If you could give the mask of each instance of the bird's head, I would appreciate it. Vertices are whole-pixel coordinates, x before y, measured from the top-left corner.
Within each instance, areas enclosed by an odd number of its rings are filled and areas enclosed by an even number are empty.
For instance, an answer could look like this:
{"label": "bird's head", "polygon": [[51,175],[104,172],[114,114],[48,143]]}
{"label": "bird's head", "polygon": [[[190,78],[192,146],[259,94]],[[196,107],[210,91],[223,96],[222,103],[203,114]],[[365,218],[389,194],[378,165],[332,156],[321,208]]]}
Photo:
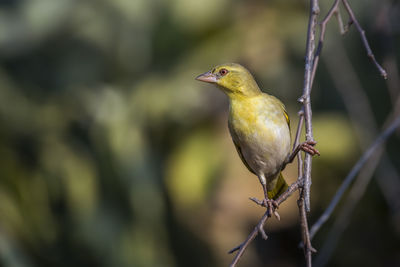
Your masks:
{"label": "bird's head", "polygon": [[254,96],[260,94],[261,92],[258,86],[250,72],[247,69],[240,65],[235,63],[230,63],[217,66],[211,70],[196,77],[196,80],[215,84],[225,92],[229,97],[242,96]]}

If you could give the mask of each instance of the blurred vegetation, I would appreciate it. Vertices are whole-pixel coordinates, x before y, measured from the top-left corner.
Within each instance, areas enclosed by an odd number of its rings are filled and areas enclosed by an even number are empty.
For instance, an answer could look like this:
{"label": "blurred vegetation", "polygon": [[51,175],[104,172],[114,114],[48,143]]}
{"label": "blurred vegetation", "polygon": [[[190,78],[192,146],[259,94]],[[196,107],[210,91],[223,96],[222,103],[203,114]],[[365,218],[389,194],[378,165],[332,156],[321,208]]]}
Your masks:
{"label": "blurred vegetation", "polygon": [[[285,102],[292,117],[292,130],[297,122],[298,98],[301,92],[308,9],[307,1],[275,1],[119,0],[7,0],[0,3],[0,266],[227,266],[231,258],[226,252],[243,240],[263,212],[246,198],[262,194],[257,179],[245,169],[237,156],[226,127],[227,99],[216,89],[194,81],[195,76],[222,62],[239,62],[251,69],[262,88]],[[361,152],[354,129],[325,61],[321,64],[313,91],[314,127],[321,156],[314,161],[311,224],[323,210],[346,174]],[[391,266],[400,265],[399,217],[396,221],[377,183],[373,181],[355,213],[330,266]],[[299,266],[303,261],[302,252],[296,247],[300,238],[295,195],[281,209],[282,222],[270,221],[267,226],[269,241],[255,240],[241,261],[241,266]],[[338,33],[336,21],[329,23],[324,54],[336,54],[335,42],[343,44],[373,108],[374,119],[380,126],[391,109],[391,100],[398,95],[399,84],[389,78],[390,91],[366,56],[358,35],[353,28],[344,38]],[[392,66],[400,61],[400,4],[396,1],[352,1],[359,20],[365,28],[378,60],[386,59]],[[390,158],[399,171],[398,136],[390,139]],[[296,166],[288,166],[285,174],[292,182],[296,177]],[[321,1],[322,14],[328,10],[331,1]],[[322,231],[315,243],[317,250],[325,239]],[[382,16],[389,22],[382,24],[380,13],[385,6],[388,12]]]}

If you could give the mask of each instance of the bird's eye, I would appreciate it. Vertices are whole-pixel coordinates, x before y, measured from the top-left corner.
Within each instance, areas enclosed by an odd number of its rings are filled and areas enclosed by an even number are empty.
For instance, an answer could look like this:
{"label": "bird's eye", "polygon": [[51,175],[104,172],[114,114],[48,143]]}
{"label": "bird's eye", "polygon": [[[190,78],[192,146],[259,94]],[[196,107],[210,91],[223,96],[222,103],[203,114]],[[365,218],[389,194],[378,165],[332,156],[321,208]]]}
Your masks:
{"label": "bird's eye", "polygon": [[228,70],[223,68],[223,69],[220,70],[219,73],[221,76],[225,76],[228,72]]}

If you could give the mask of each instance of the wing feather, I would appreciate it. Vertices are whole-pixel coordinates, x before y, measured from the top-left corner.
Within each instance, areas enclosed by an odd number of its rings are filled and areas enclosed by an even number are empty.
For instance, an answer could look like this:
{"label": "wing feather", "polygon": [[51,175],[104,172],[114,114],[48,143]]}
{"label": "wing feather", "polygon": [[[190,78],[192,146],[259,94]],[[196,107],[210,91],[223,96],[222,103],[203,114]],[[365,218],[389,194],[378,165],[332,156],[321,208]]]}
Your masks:
{"label": "wing feather", "polygon": [[290,129],[290,119],[288,114],[285,108],[283,107],[284,116],[285,116],[289,129]]}
{"label": "wing feather", "polygon": [[249,171],[255,174],[256,174],[251,168],[247,162],[243,155],[242,150],[239,144],[233,139],[232,139],[238,153],[240,158],[241,158],[242,161]]}

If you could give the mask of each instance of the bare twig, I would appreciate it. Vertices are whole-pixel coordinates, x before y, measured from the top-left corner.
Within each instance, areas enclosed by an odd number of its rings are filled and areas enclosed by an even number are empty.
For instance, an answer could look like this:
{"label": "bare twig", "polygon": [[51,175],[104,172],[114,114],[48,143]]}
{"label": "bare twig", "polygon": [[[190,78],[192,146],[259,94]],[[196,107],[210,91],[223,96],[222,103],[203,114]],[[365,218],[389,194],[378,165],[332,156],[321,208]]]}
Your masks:
{"label": "bare twig", "polygon": [[[381,143],[368,161],[365,168],[361,170],[348,196],[345,204],[339,214],[339,215],[330,231],[319,256],[316,260],[316,266],[324,266],[328,261],[332,254],[337,243],[349,222],[349,218],[357,204],[363,195],[381,159],[382,158],[386,168],[392,172],[396,171],[387,160],[385,160],[384,144]],[[394,127],[392,133],[400,126],[400,115],[398,109],[399,106],[395,106],[392,112],[388,115],[384,125],[389,124],[389,128],[398,121],[397,123],[397,127]],[[383,190],[392,191],[391,195],[391,199],[398,194],[397,186],[398,182],[395,178],[391,184],[391,188],[383,188]],[[395,198],[392,204],[396,213],[399,201]],[[382,180],[383,177],[379,177],[378,182]],[[393,121],[392,116],[396,119]],[[396,176],[395,172],[394,176]]]}
{"label": "bare twig", "polygon": [[300,110],[298,114],[302,117],[299,119],[299,123],[301,120],[301,127],[297,127],[296,137],[291,154],[288,157],[286,163],[292,163],[294,159],[299,153],[302,150],[312,155],[320,155],[319,151],[317,150],[313,147],[316,143],[317,142],[304,142],[300,144],[299,143],[299,139],[302,128],[302,126],[304,119],[304,115],[303,110]]}
{"label": "bare twig", "polygon": [[400,100],[399,96],[400,90],[400,69],[396,61],[396,55],[395,34],[393,31],[393,26],[390,21],[390,17],[392,17],[394,12],[396,9],[396,5],[392,3],[385,2],[385,3],[380,4],[380,10],[376,17],[375,24],[379,32],[383,34],[382,46],[383,44],[385,49],[385,54],[382,65],[384,66],[387,71],[389,77],[391,78],[387,80],[387,85],[391,100],[393,106],[399,107],[396,101]]}
{"label": "bare twig", "polygon": [[367,52],[368,57],[370,58],[375,65],[378,70],[383,78],[387,80],[387,74],[386,72],[381,65],[377,62],[368,42],[366,37],[365,32],[360,25],[351,8],[347,0],[342,0],[343,4],[347,11],[349,15],[351,20],[354,24],[359,32],[361,36],[362,42]]}
{"label": "bare twig", "polygon": [[[301,131],[303,127],[304,119],[304,113],[302,108],[298,113],[299,117],[298,127],[297,130],[294,144],[293,149],[298,145],[300,139]],[[302,180],[303,178],[303,161],[301,155],[301,153],[300,152],[297,156],[298,162],[298,180]]]}
{"label": "bare twig", "polygon": [[294,151],[300,142],[301,131],[303,127],[304,119],[304,112],[302,108],[298,113],[299,119],[298,126],[296,131],[296,135],[294,141],[292,151]]}
{"label": "bare twig", "polygon": [[[301,223],[301,231],[303,243],[307,245],[303,247],[305,256],[306,264],[307,267],[312,267],[312,253],[316,251],[312,246],[309,232],[307,218],[307,214],[305,208],[304,195],[303,193],[304,191],[300,189],[300,197],[298,201],[300,219]],[[297,156],[298,162],[298,179],[299,181],[303,180],[303,162],[300,152]],[[299,113],[300,118],[299,120],[298,133],[300,129],[301,130],[304,119],[302,109]],[[299,143],[300,134],[297,134],[295,142]]]}
{"label": "bare twig", "polygon": [[[304,110],[305,121],[306,141],[314,142],[312,126],[312,113],[310,96],[312,83],[312,74],[314,58],[315,42],[315,35],[317,22],[317,18],[319,14],[320,10],[319,9],[318,0],[310,0],[310,12],[307,35],[305,66],[304,82],[303,93],[299,100],[303,104]],[[310,154],[306,153],[304,161],[304,186],[305,208],[308,213],[310,210],[310,195],[311,179],[312,157]]]}
{"label": "bare twig", "polygon": [[400,116],[395,119],[385,131],[379,136],[369,148],[361,157],[354,166],[341,185],[325,211],[311,228],[310,233],[311,238],[313,238],[322,225],[328,220],[344,193],[356,176],[357,174],[367,161],[375,152],[381,145],[396,129],[396,128],[400,126]]}
{"label": "bare twig", "polygon": [[[350,26],[354,23],[361,35],[362,40],[365,47],[368,55],[380,72],[382,76],[386,79],[387,77],[386,71],[378,64],[372,51],[367,41],[365,34],[360,25],[355,17],[353,12],[348,3],[347,0],[341,0],[350,16],[350,21],[344,27],[340,12],[338,7],[340,2],[339,0],[335,0],[331,8],[328,12],[324,19],[320,23],[320,29],[318,45],[313,61],[311,76],[311,83],[310,87],[312,87],[318,65],[319,58],[321,53],[325,36],[327,22],[331,19],[332,15],[335,15],[338,21],[340,29],[341,34],[345,34],[348,30]],[[309,248],[312,248],[309,240],[307,235],[309,231],[305,231],[303,234],[303,244],[305,244],[304,249],[305,247],[306,261],[311,258],[311,253]],[[306,196],[305,203],[307,209],[307,202],[308,198],[307,193],[310,193],[307,189],[308,184],[307,181],[308,176],[306,171],[305,192]],[[302,203],[300,197],[299,203],[299,207],[301,215],[302,216]],[[302,217],[302,226],[303,231],[308,226],[304,224],[304,218]],[[307,82],[307,59],[306,64],[305,85]],[[316,233],[312,228],[311,237]],[[306,131],[307,129],[307,111],[306,113]],[[307,165],[307,159],[308,155],[306,156],[305,168]],[[338,201],[343,193],[338,195]],[[308,267],[308,261],[307,264]]]}
{"label": "bare twig", "polygon": [[[233,253],[237,251],[238,251],[230,266],[230,267],[234,267],[237,263],[250,243],[258,234],[263,227],[269,216],[270,215],[268,210],[267,210],[257,225],[249,235],[245,241],[243,243],[229,251],[228,253]],[[290,186],[289,187],[276,201],[279,206],[282,202],[283,202],[296,191],[299,187],[301,182],[298,180]]]}
{"label": "bare twig", "polygon": [[[349,115],[350,120],[356,131],[360,147],[365,151],[379,133],[377,124],[374,119],[372,108],[367,96],[362,87],[362,86],[341,42],[339,41],[335,43],[335,51],[326,54],[324,58],[326,67],[331,76],[335,86],[342,98]],[[391,209],[393,213],[393,218],[395,218],[396,214],[400,214],[400,199],[396,196],[400,195],[400,177],[390,160],[386,152],[383,152],[381,159],[382,164],[384,164],[385,168],[379,167],[376,174],[380,177],[377,181],[382,193],[386,200],[387,204]],[[394,118],[400,114],[400,96],[393,100],[394,104],[392,113],[387,116],[386,121],[389,124]]]}
{"label": "bare twig", "polygon": [[305,244],[304,248],[304,252],[306,261],[306,265],[307,267],[311,267],[312,265],[312,253],[315,253],[316,251],[311,245],[309,229],[308,230],[307,214],[305,209],[304,200],[303,190],[300,189],[301,193],[300,192],[300,197],[298,201],[300,220],[301,224],[301,228],[303,244]]}
{"label": "bare twig", "polygon": [[335,12],[335,17],[336,17],[338,22],[339,28],[341,35],[343,35],[347,33],[349,29],[349,28],[352,24],[352,23],[351,19],[345,26],[343,23],[342,17],[340,11],[340,9],[337,9]]}
{"label": "bare twig", "polygon": [[319,267],[325,266],[329,260],[332,255],[337,244],[340,239],[342,234],[349,223],[349,219],[353,211],[363,195],[369,183],[373,176],[375,170],[381,158],[384,151],[384,147],[381,143],[377,149],[372,155],[367,162],[366,166],[361,170],[348,195],[344,205],[343,206],[331,229],[329,231],[328,236],[323,245],[318,256],[316,257],[315,261],[315,265]]}
{"label": "bare twig", "polygon": [[[318,0],[310,0],[310,12],[308,25],[306,49],[305,66],[304,78],[303,93],[299,101],[304,104],[302,110],[304,114],[306,137],[306,142],[315,142],[313,137],[311,101],[310,96],[315,73],[314,65],[315,61],[314,51],[315,49],[315,38],[317,19],[320,11]],[[307,220],[307,214],[310,210],[310,189],[312,181],[311,180],[312,154],[306,153],[305,158],[303,163],[301,158],[301,154],[298,155],[299,171],[298,181],[303,180],[303,185],[300,194],[300,198],[298,202],[301,221],[301,229],[303,240],[305,244],[305,258],[307,267],[312,267],[312,253],[314,250],[311,245]]]}
{"label": "bare twig", "polygon": [[338,6],[340,2],[340,0],[335,0],[335,1],[331,8],[326,15],[323,20],[319,23],[320,27],[318,46],[315,54],[313,63],[311,83],[313,83],[320,56],[323,47],[324,37],[325,39],[326,26],[328,22],[331,18],[334,13],[338,12]]}
{"label": "bare twig", "polygon": [[[384,151],[382,143],[368,161],[357,177],[347,198],[326,238],[320,253],[315,261],[315,265],[320,266],[324,266],[329,260],[332,255],[337,244],[346,228],[349,223],[351,215],[364,194],[368,185],[372,178],[379,163],[384,164],[384,167],[378,168],[377,174],[379,178],[377,181],[380,186],[382,193],[386,199],[389,206],[394,214],[394,222],[399,217],[396,217],[400,210],[400,203],[397,198],[399,194],[399,177],[394,166],[390,162],[388,157]],[[338,90],[342,96],[346,107],[348,109],[351,120],[355,127],[359,136],[361,147],[366,147],[366,142],[372,142],[372,137],[377,135],[377,126],[373,119],[371,108],[368,100],[347,57],[346,58],[344,49],[338,42],[334,57],[327,58],[327,66],[333,76]],[[398,106],[394,106],[392,113],[387,116],[385,125],[400,115],[398,111],[400,105],[400,101]],[[356,100],[358,107],[353,107]]]}
{"label": "bare twig", "polygon": [[[372,51],[366,38],[365,31],[362,29],[351,8],[347,1],[348,0],[335,0],[332,6],[323,20],[319,23],[320,27],[318,46],[316,50],[313,63],[311,83],[311,88],[315,77],[316,70],[318,66],[318,63],[323,46],[323,44],[325,37],[327,23],[329,22],[333,15],[335,15],[337,19],[339,26],[340,32],[342,35],[348,32],[350,26],[354,23],[357,29],[361,35],[362,41],[367,51],[368,56],[373,62],[378,69],[382,76],[387,80],[387,73],[376,60],[374,55]],[[340,1],[342,1],[350,17],[350,21],[344,26],[340,12],[339,5]]]}

